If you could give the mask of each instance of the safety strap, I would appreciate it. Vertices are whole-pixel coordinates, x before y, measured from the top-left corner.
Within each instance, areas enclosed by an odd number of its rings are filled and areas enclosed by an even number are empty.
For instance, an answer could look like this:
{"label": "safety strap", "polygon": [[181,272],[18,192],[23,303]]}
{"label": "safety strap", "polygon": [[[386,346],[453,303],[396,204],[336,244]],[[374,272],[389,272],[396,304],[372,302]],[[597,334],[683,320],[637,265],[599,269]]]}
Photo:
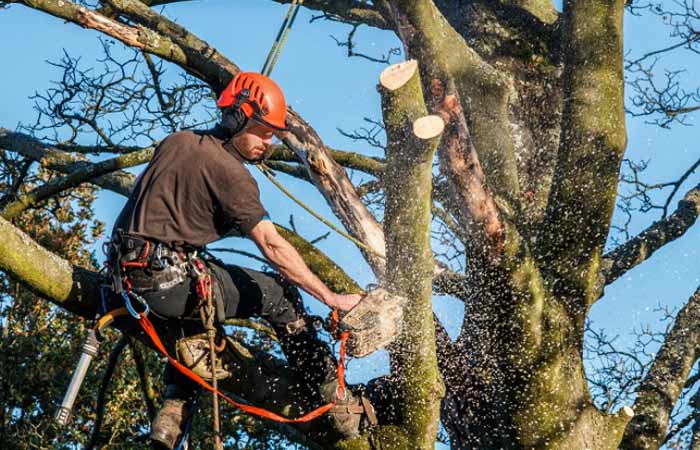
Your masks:
{"label": "safety strap", "polygon": [[345,394],[344,366],[345,360],[346,345],[349,333],[343,331],[340,335],[340,350],[339,363],[337,368],[338,384],[338,388],[336,394],[336,399],[332,402],[322,406],[298,418],[288,418],[262,408],[237,402],[212,386],[206,381],[187,367],[171,356],[170,356],[155,330],[151,322],[142,311],[139,315],[139,324],[151,341],[154,346],[176,369],[206,390],[219,396],[233,406],[248,413],[279,422],[286,423],[299,423],[308,422],[319,417],[327,412],[336,405],[338,398],[344,398]]}

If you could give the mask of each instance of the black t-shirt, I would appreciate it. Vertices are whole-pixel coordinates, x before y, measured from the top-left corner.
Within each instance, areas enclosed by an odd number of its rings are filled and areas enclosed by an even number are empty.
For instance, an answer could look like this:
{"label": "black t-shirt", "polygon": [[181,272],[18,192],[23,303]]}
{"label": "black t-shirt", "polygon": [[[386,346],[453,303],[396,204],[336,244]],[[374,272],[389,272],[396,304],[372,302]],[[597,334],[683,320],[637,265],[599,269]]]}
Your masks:
{"label": "black t-shirt", "polygon": [[248,235],[254,226],[269,215],[261,203],[257,183],[243,164],[243,159],[234,151],[228,152],[224,138],[216,130],[208,131],[181,131],[168,136],[155,150],[153,158],[144,172],[139,176],[135,188],[116,222],[115,229],[120,228],[126,232],[151,238],[172,246],[186,245],[198,248],[228,235]]}

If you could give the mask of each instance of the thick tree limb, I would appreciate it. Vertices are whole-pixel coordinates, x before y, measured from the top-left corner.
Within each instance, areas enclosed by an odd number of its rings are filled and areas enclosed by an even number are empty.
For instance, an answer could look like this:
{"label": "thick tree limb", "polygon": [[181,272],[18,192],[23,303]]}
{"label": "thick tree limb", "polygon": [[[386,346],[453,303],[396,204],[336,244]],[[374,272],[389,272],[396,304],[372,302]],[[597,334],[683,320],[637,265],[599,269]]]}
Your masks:
{"label": "thick tree limb", "polygon": [[606,285],[610,284],[630,270],[643,262],[653,255],[658,249],[680,237],[694,225],[700,215],[700,184],[686,193],[683,199],[679,201],[677,209],[669,216],[654,223],[640,234],[626,242],[604,256],[601,265],[601,284]]}
{"label": "thick tree limb", "polygon": [[[215,92],[220,92],[229,81],[232,75],[238,72],[238,67],[206,42],[191,33],[186,29],[153,10],[143,3],[137,0],[107,0],[108,4],[121,14],[142,25],[139,29],[147,29],[174,43],[183,53],[187,59],[185,65],[177,61],[172,61],[210,84]],[[165,59],[170,60],[147,49],[143,49]]]}
{"label": "thick tree limb", "polygon": [[623,450],[636,450],[659,447],[664,439],[671,411],[682,391],[691,370],[700,355],[700,288],[698,288],[688,302],[678,314],[674,324],[664,343],[658,352],[652,365],[638,388],[635,406],[636,415],[626,429],[624,439],[619,447]]}
{"label": "thick tree limb", "polygon": [[385,246],[384,237],[381,227],[362,202],[344,170],[331,156],[318,135],[299,115],[290,110],[287,121],[290,131],[282,134],[283,140],[304,164],[315,186],[317,187],[350,234],[370,248],[373,252],[367,252],[358,247],[365,257],[377,278],[383,279],[385,261],[380,255],[385,255]]}
{"label": "thick tree limb", "polygon": [[387,239],[387,280],[389,289],[405,296],[410,300],[405,312],[403,330],[398,345],[402,350],[393,354],[395,374],[401,386],[402,406],[401,428],[416,449],[433,449],[440,412],[440,401],[444,393],[444,386],[438,369],[435,338],[435,326],[432,310],[432,283],[434,264],[430,240],[432,175],[432,160],[445,124],[439,116],[427,116],[416,60],[387,67],[380,77],[383,115],[387,134],[387,165],[384,178],[386,200],[384,228]]}
{"label": "thick tree limb", "polygon": [[4,218],[0,218],[0,269],[15,277],[37,294],[70,311],[83,317],[93,317],[95,310],[95,300],[99,295],[97,274],[82,268],[72,265],[65,260],[41,247],[26,234],[14,226]]}
{"label": "thick tree limb", "polygon": [[565,37],[564,107],[560,147],[555,174],[549,197],[544,224],[537,238],[538,248],[538,260],[555,272],[554,278],[562,280],[556,284],[558,296],[581,299],[589,306],[595,299],[595,288],[602,250],[607,237],[616,197],[619,170],[626,144],[624,101],[623,49],[622,44],[624,1],[582,0],[572,1],[565,1],[564,33]]}

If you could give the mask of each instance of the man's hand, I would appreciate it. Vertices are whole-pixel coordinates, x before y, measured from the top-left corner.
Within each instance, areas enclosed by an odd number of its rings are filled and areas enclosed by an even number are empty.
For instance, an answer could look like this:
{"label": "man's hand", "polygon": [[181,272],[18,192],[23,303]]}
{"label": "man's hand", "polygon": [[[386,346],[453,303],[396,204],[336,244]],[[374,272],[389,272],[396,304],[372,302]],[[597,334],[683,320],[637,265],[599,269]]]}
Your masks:
{"label": "man's hand", "polygon": [[358,294],[335,294],[333,298],[327,305],[332,308],[335,308],[341,311],[348,311],[358,304],[362,299],[364,295]]}

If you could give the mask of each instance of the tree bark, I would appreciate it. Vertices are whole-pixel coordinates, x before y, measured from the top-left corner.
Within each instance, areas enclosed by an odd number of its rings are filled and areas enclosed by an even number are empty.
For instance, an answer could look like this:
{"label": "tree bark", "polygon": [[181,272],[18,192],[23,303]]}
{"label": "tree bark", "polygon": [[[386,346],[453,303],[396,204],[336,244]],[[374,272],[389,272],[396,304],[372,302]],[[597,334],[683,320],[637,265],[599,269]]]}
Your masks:
{"label": "tree bark", "polygon": [[388,67],[380,76],[383,115],[388,139],[385,181],[386,202],[384,227],[387,238],[387,280],[389,289],[410,299],[405,314],[403,330],[393,352],[393,371],[401,391],[399,425],[414,449],[433,449],[437,430],[440,401],[444,393],[444,387],[438,370],[432,304],[433,259],[430,235],[431,220],[432,162],[444,125],[440,116],[427,116],[427,109],[424,103],[417,63],[413,60]]}

